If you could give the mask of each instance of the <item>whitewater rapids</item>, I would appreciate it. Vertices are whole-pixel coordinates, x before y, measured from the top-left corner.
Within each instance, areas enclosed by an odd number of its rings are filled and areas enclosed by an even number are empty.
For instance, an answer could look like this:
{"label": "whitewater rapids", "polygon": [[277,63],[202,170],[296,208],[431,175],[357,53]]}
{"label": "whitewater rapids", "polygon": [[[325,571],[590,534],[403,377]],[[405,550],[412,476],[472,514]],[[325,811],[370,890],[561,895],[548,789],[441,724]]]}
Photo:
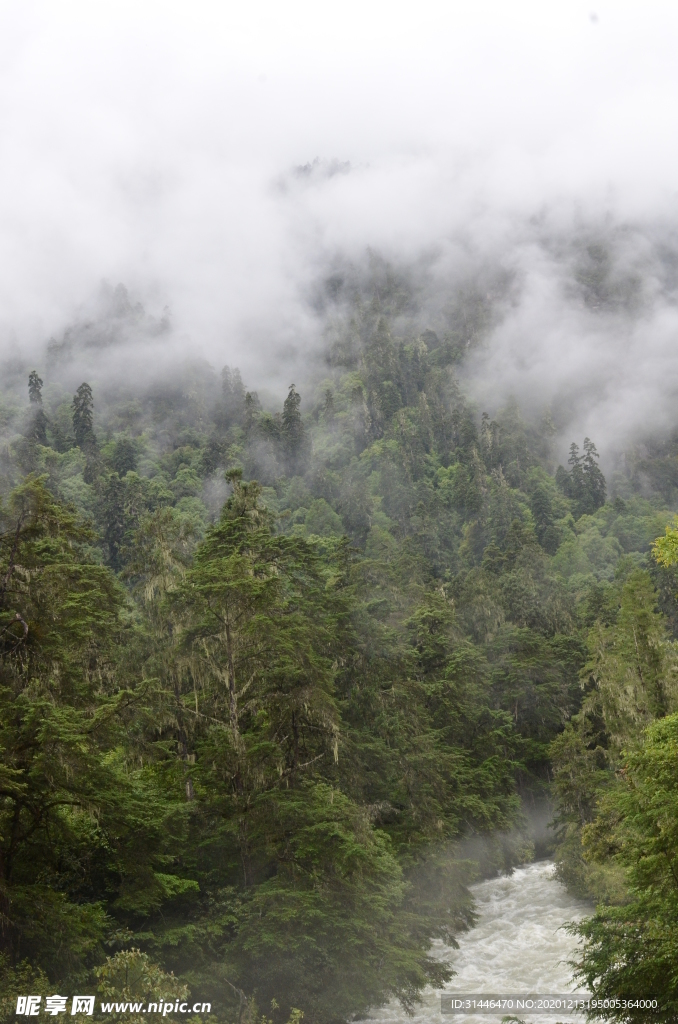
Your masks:
{"label": "whitewater rapids", "polygon": [[[554,876],[554,864],[547,860],[518,868],[509,876],[500,876],[472,886],[478,917],[475,927],[458,937],[459,950],[437,943],[431,951],[432,955],[450,962],[456,973],[444,989],[445,993],[474,994],[564,994],[576,991],[567,962],[576,950],[577,940],[562,926],[590,914],[593,907],[573,898]],[[370,1013],[370,1020],[388,1024],[501,1024],[501,1014],[473,1015],[441,1014],[441,991],[428,988],[423,995],[423,1002],[415,1009],[413,1017],[408,1017],[396,1001]],[[529,1024],[555,1024],[560,1020],[585,1020],[584,1016],[570,1017],[564,1013],[546,1016],[518,1013]]]}

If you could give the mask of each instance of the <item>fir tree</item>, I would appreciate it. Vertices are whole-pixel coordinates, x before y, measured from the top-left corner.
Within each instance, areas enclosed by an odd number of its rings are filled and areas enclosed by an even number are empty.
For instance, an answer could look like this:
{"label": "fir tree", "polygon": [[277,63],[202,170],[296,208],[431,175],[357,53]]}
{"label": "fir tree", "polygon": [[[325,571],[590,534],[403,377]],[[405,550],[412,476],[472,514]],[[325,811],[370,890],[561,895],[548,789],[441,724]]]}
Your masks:
{"label": "fir tree", "polygon": [[333,423],[335,412],[334,396],[332,390],[329,388],[324,391],[324,399],[323,410],[325,421],[329,424]]}
{"label": "fir tree", "polygon": [[93,433],[93,399],[92,390],[89,384],[85,382],[78,387],[72,403],[72,419],[75,438],[76,442],[80,448],[84,449],[91,441]]}
{"label": "fir tree", "polygon": [[108,550],[108,563],[112,568],[117,570],[121,568],[121,549],[124,543],[127,524],[127,518],[125,506],[125,485],[118,474],[116,471],[108,475],[100,491],[99,510],[99,518],[102,529],[103,538]]}
{"label": "fir tree", "polygon": [[122,437],[117,440],[111,457],[111,466],[121,479],[129,472],[135,471],[137,467],[138,457],[137,447],[134,441],[128,437]]}
{"label": "fir tree", "polygon": [[581,464],[583,479],[583,490],[582,501],[590,515],[606,503],[606,481],[598,465],[598,453],[593,442],[587,436],[584,440],[584,454]]}
{"label": "fir tree", "polygon": [[591,515],[606,502],[606,481],[598,465],[598,453],[593,442],[587,437],[584,441],[584,455],[582,456],[577,445],[573,442],[570,447],[568,463],[571,467],[569,473],[559,466],[556,476],[556,482],[564,494],[573,501],[575,518],[585,515]]}
{"label": "fir tree", "polygon": [[85,382],[79,386],[73,399],[72,406],[72,419],[75,438],[77,444],[85,454],[85,469],[83,475],[85,482],[92,483],[96,478],[99,468],[99,453],[97,441],[93,429],[93,399],[91,386]]}
{"label": "fir tree", "polygon": [[33,404],[42,404],[42,397],[41,393],[43,382],[36,370],[32,370],[29,375],[28,382],[29,401]]}
{"label": "fir tree", "polygon": [[118,900],[121,907],[137,888],[141,902],[153,881],[149,867],[160,833],[163,800],[149,775],[126,771],[116,752],[124,732],[121,716],[138,701],[129,686],[121,690],[115,682],[116,660],[129,644],[120,615],[124,596],[109,570],[91,560],[86,553],[94,538],[92,531],[52,497],[41,480],[28,480],[12,494],[0,517],[0,819],[0,977],[4,953],[11,971],[24,958],[42,966],[53,982],[74,983],[86,975],[112,922],[106,911]]}
{"label": "fir tree", "polygon": [[36,370],[34,370],[29,373],[28,384],[29,401],[34,410],[27,435],[30,441],[44,446],[48,445],[47,434],[48,421],[42,406],[42,398],[41,391],[43,383]]}
{"label": "fir tree", "polygon": [[288,395],[283,405],[282,424],[282,442],[284,462],[288,475],[294,475],[299,469],[306,442],[305,431],[300,411],[301,397],[292,383],[289,389]]}
{"label": "fir tree", "polygon": [[252,392],[248,391],[245,395],[244,401],[245,409],[245,415],[244,428],[247,433],[251,432],[256,422],[261,410],[261,406],[257,392]]}

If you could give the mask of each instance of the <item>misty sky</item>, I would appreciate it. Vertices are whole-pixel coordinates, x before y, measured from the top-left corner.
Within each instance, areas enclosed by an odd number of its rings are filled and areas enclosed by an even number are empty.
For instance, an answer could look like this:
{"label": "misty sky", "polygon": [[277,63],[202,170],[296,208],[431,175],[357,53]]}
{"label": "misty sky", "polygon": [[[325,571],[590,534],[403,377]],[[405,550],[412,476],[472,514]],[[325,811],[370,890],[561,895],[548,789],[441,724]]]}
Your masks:
{"label": "misty sky", "polygon": [[[520,393],[522,379],[542,393],[549,372],[572,383],[587,365],[611,378],[596,385],[596,408],[583,427],[643,420],[650,406],[657,421],[668,416],[678,383],[677,322],[671,304],[656,299],[644,327],[592,322],[567,300],[525,227],[537,216],[564,233],[583,221],[678,226],[678,60],[678,5],[667,2],[414,2],[231,2],[37,3],[0,3],[0,346],[31,348],[64,327],[105,281],[123,281],[155,312],[169,304],[177,334],[214,361],[239,363],[250,377],[271,351],[303,353],[318,343],[318,324],[303,298],[321,265],[336,254],[359,259],[368,245],[403,263],[435,248],[450,274],[461,250],[499,255],[523,274],[524,298],[494,340],[486,371]],[[300,178],[291,169],[317,159],[322,162],[313,174]],[[348,172],[328,174],[332,160],[351,165]]]}

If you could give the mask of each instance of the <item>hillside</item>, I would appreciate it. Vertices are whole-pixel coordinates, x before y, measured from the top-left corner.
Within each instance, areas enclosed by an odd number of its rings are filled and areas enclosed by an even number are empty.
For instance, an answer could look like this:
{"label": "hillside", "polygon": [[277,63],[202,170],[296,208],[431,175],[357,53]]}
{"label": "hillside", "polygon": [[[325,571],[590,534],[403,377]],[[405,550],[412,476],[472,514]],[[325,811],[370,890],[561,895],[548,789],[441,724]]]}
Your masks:
{"label": "hillside", "polygon": [[[599,834],[626,750],[642,760],[644,728],[678,710],[674,646],[678,619],[674,568],[651,557],[651,545],[674,520],[678,474],[675,443],[663,437],[634,448],[606,482],[593,438],[576,437],[562,466],[557,456],[563,439],[547,410],[536,418],[511,401],[489,416],[469,398],[465,360],[493,323],[496,293],[462,292],[428,328],[405,283],[387,274],[380,286],[349,289],[331,317],[322,356],[276,408],[233,368],[186,361],[155,374],[136,372],[133,352],[140,336],[162,345],[169,321],[153,320],[119,288],[104,321],[77,324],[46,348],[43,364],[7,367],[2,411],[2,679],[0,689],[0,966],[8,993],[105,984],[122,993],[127,963],[143,996],[181,984],[214,1006],[219,1022],[268,1013],[277,1024],[300,1010],[307,1021],[340,1022],[394,995],[410,1006],[425,983],[443,984],[450,971],[427,954],[432,938],[451,940],[474,919],[468,882],[554,848],[564,880],[612,908],[629,903],[627,874]],[[559,832],[538,827],[557,798]]]}

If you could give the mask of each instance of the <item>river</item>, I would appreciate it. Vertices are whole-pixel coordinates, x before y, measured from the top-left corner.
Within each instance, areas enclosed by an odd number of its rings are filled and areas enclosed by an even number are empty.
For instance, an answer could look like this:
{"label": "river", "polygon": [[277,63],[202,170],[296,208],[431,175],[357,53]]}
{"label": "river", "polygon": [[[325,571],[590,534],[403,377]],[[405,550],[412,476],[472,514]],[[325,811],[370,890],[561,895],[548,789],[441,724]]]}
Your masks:
{"label": "river", "polygon": [[[575,990],[567,963],[576,949],[576,939],[562,927],[566,922],[579,919],[591,913],[591,906],[573,898],[555,878],[553,862],[541,861],[514,870],[513,874],[484,881],[472,887],[478,914],[477,924],[468,932],[459,936],[459,949],[455,950],[440,943],[434,946],[431,954],[449,960],[457,973],[445,988],[445,992],[508,994],[530,993],[549,994],[565,994]],[[441,991],[425,990],[422,1003],[409,1018],[396,1001],[370,1013],[370,1020],[386,1024],[499,1024],[502,1015],[461,1016],[441,1014]],[[563,1014],[556,1016],[531,1015],[524,1018],[531,1024],[554,1024],[559,1020],[584,1020]]]}

